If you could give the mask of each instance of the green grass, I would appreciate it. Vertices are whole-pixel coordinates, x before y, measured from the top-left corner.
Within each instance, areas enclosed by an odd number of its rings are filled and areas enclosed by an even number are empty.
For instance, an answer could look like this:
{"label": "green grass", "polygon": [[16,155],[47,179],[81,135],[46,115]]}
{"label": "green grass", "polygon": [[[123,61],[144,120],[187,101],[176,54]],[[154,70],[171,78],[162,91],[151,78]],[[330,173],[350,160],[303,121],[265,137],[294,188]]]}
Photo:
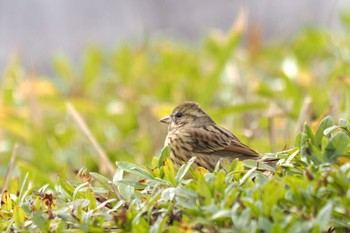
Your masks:
{"label": "green grass", "polygon": [[[303,30],[288,42],[261,47],[257,44],[243,44],[240,27],[234,28],[225,35],[212,34],[196,48],[163,40],[136,45],[125,44],[107,53],[97,47],[87,48],[78,65],[63,55],[54,56],[51,77],[26,70],[18,57],[11,58],[1,80],[0,93],[0,184],[7,192],[3,193],[0,214],[0,231],[85,231],[92,232],[109,231],[160,232],[164,231],[233,232],[325,232],[330,231],[343,232],[350,227],[349,167],[350,57],[350,41],[348,17],[343,14],[345,33],[336,35],[323,30],[312,28]],[[212,173],[191,169],[189,163],[176,171],[164,152],[160,158],[155,156],[161,152],[167,128],[157,120],[169,113],[174,106],[185,100],[196,100],[221,125],[231,130],[246,143],[261,153],[265,153],[282,158],[274,168],[267,167],[269,173],[257,170],[252,161],[235,161]],[[6,173],[12,164],[14,169],[9,174],[9,183],[5,184]],[[111,173],[111,166],[115,167],[115,173]]]}

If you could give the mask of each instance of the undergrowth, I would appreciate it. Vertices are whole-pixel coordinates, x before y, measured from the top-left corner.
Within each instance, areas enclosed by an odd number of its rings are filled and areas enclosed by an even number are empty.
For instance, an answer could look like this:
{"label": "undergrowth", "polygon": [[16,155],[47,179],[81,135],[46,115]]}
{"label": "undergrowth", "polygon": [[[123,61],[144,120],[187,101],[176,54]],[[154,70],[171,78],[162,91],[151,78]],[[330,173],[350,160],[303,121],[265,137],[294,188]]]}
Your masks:
{"label": "undergrowth", "polygon": [[100,174],[81,169],[74,180],[67,179],[64,170],[60,173],[54,187],[47,185],[39,188],[26,179],[19,193],[3,193],[2,198],[0,230],[9,232],[29,230],[36,232],[65,232],[76,230],[88,232],[220,232],[347,232],[350,228],[350,120],[341,120],[338,124],[334,124],[331,118],[327,116],[320,124],[315,132],[306,124],[296,140],[296,148],[267,155],[280,158],[274,167],[265,165],[263,170],[251,160],[240,161],[235,160],[231,163],[220,161],[212,174],[202,168],[191,169],[194,158],[176,170],[168,156],[168,148],[164,148],[160,157],[153,157],[152,166],[144,167],[123,161],[117,162],[117,168],[111,180]]}

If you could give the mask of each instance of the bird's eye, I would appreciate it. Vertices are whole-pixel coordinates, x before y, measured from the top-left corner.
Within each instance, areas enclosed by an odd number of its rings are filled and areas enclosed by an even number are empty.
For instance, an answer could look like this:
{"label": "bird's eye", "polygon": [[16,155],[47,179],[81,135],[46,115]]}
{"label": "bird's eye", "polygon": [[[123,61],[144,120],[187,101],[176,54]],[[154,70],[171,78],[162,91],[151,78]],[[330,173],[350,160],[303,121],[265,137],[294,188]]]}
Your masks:
{"label": "bird's eye", "polygon": [[175,117],[178,118],[180,118],[184,116],[185,115],[181,112],[177,112],[179,113],[176,113]]}

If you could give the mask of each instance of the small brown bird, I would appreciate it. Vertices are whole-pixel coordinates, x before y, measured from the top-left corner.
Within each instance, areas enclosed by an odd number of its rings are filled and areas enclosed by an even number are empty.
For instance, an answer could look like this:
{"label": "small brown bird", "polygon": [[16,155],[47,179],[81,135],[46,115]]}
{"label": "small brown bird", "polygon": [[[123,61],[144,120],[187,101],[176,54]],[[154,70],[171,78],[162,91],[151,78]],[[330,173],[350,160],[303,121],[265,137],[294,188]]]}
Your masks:
{"label": "small brown bird", "polygon": [[206,112],[202,110],[198,103],[187,101],[176,107],[170,115],[161,119],[160,122],[168,124],[168,133],[165,142],[170,148],[170,157],[174,163],[179,165],[188,161],[191,157],[196,156],[195,164],[211,171],[213,171],[217,163],[221,158],[225,158],[231,161],[236,158],[241,160],[250,159],[254,159],[256,160],[261,158],[259,154],[244,144],[233,134],[229,131],[217,125]]}

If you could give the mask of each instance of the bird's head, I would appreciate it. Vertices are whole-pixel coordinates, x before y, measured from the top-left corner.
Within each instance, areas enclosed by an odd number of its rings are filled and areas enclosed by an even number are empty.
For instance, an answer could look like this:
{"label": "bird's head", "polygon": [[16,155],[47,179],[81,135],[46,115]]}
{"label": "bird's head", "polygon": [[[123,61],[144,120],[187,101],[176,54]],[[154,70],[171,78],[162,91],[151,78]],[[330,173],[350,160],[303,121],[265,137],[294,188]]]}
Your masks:
{"label": "bird's head", "polygon": [[164,123],[169,124],[169,129],[181,127],[201,127],[206,125],[215,124],[213,120],[211,119],[207,113],[200,108],[199,104],[194,102],[188,101],[186,101],[179,105],[172,111],[171,115],[165,117],[160,120],[160,122]]}

